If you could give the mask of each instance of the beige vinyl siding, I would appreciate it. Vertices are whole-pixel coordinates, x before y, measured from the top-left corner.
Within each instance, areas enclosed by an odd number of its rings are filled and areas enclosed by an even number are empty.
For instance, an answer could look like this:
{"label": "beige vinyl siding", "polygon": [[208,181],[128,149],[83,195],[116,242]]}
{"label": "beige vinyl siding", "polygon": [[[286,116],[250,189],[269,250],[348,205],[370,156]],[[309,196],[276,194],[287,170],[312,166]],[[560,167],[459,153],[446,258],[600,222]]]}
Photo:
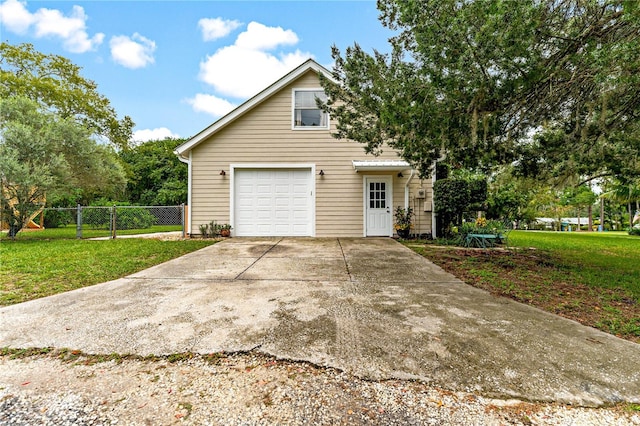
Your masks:
{"label": "beige vinyl siding", "polygon": [[[231,164],[275,164],[298,163],[315,164],[315,226],[316,236],[363,236],[363,174],[354,172],[352,160],[372,160],[376,158],[365,154],[362,144],[351,141],[333,139],[329,130],[292,130],[292,97],[294,88],[320,88],[315,72],[307,72],[296,81],[273,95],[192,149],[191,216],[191,234],[199,234],[199,225],[215,220],[220,223],[230,223]],[[393,175],[394,206],[404,206],[404,186],[411,172],[406,171],[403,178],[397,178],[397,172],[381,172],[372,174]],[[430,213],[421,213],[421,232],[430,232]],[[398,159],[396,153],[389,149],[377,158],[388,159]],[[411,186],[413,192],[419,187],[419,179],[415,178]],[[319,176],[320,169],[324,171],[325,176]],[[225,176],[220,175],[221,170],[226,172]]]}
{"label": "beige vinyl siding", "polygon": [[[431,213],[432,209],[432,179],[425,179],[421,181],[416,175],[410,185],[409,192],[409,206],[413,208],[416,215],[414,218],[414,232],[421,234],[430,234],[432,231],[432,217]],[[422,187],[425,189],[426,195],[426,199],[417,199],[416,197],[418,189]],[[400,205],[404,205],[404,185],[408,178],[407,173],[404,173],[403,190],[402,198]],[[426,212],[425,211],[425,204],[427,205]]]}

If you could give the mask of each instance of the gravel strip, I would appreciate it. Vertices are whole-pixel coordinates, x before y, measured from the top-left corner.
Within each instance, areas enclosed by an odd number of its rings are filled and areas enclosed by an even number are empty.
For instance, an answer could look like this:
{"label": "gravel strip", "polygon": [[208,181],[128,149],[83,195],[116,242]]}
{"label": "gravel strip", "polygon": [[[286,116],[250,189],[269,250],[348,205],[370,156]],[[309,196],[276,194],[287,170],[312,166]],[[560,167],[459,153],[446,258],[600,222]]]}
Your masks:
{"label": "gravel strip", "polygon": [[256,353],[244,353],[205,357],[188,355],[175,363],[163,358],[154,360],[122,359],[96,363],[96,357],[79,356],[71,362],[62,360],[54,355],[38,355],[12,359],[8,355],[0,356],[0,425],[270,425],[274,424],[303,425],[367,424],[380,425],[640,425],[640,413],[620,407],[594,409],[491,399],[467,393],[451,392],[420,382],[393,380],[379,382],[362,380],[335,369],[321,368],[305,363],[278,360]]}

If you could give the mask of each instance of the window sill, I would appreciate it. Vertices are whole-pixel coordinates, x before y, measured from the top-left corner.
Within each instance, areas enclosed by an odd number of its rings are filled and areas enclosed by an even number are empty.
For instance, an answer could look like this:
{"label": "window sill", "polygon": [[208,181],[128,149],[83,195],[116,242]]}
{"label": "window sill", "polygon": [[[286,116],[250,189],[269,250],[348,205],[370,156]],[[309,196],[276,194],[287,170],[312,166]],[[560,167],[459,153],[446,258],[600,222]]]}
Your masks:
{"label": "window sill", "polygon": [[313,126],[294,126],[293,125],[292,130],[297,131],[326,131],[330,129],[329,127]]}

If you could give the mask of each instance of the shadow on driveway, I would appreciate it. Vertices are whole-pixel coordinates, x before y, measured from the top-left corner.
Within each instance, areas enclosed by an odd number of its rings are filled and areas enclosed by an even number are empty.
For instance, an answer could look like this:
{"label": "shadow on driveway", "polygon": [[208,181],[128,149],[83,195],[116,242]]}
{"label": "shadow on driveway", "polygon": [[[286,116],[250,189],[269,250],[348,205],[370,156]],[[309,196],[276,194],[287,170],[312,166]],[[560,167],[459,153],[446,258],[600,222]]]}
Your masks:
{"label": "shadow on driveway", "polygon": [[336,367],[365,378],[376,379],[396,378],[417,379],[448,389],[481,393],[488,396],[589,405],[640,401],[640,346],[508,299],[499,298],[468,285],[391,239],[335,239],[277,238],[255,239],[233,238],[119,280],[0,309],[0,347],[44,347],[69,348],[91,353],[169,354],[189,351],[201,353],[257,350],[278,357]]}

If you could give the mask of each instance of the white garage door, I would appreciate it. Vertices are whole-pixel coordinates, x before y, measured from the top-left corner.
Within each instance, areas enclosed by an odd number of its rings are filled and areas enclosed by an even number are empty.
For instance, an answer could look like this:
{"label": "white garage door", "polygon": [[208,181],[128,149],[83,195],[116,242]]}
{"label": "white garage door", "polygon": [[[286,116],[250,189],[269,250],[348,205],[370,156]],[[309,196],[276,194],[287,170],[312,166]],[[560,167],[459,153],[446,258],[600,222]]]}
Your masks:
{"label": "white garage door", "polygon": [[312,236],[312,178],[311,169],[236,169],[234,175],[234,188],[235,204],[234,230],[236,236]]}

